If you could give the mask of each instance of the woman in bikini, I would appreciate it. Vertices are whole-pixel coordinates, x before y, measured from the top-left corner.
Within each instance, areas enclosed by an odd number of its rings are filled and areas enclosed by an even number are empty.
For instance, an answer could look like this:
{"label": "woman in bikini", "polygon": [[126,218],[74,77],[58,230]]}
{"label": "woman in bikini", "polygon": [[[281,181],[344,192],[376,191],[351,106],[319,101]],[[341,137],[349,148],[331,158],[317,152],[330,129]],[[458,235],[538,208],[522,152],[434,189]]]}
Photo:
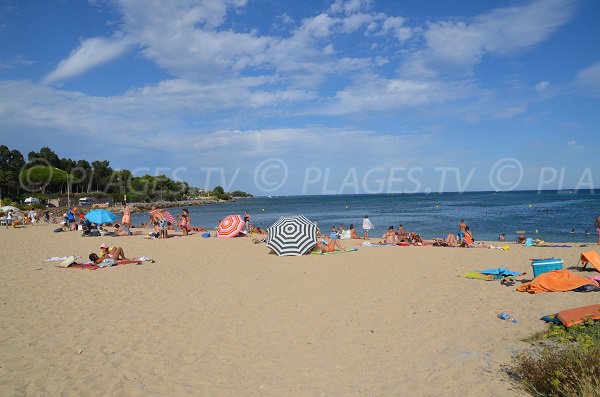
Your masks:
{"label": "woman in bikini", "polygon": [[125,257],[122,247],[110,247],[103,243],[100,247],[100,253],[99,258],[111,258],[117,260],[127,260],[129,259]]}

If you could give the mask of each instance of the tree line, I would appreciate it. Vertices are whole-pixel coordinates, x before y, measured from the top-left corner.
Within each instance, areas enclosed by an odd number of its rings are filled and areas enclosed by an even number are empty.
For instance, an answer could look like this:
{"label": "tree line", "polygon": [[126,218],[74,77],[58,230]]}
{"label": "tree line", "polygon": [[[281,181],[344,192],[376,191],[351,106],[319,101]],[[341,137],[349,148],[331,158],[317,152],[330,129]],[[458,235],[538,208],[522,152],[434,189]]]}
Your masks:
{"label": "tree line", "polygon": [[[128,201],[136,202],[161,200],[168,201],[178,201],[202,195],[201,189],[190,187],[187,182],[173,180],[164,175],[151,175],[135,176],[128,170],[113,170],[108,160],[97,161],[75,160],[68,158],[61,158],[48,147],[42,147],[38,152],[32,151],[27,154],[27,161],[17,149],[10,150],[6,145],[0,145],[0,197],[16,199],[31,195],[44,199],[70,193],[77,195],[109,195],[116,201],[122,201],[126,196]],[[207,193],[226,200],[233,196],[244,197],[252,195],[239,191],[226,194],[220,186]]]}

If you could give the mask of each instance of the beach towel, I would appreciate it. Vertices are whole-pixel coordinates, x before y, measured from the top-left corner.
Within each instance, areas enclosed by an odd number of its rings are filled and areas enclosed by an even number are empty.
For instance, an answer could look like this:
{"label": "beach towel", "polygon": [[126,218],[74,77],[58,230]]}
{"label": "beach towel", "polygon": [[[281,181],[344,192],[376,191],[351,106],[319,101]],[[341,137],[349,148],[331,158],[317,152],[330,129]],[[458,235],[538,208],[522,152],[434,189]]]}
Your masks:
{"label": "beach towel", "polygon": [[312,251],[311,252],[312,255],[320,255],[337,254],[342,253],[353,252],[358,251],[358,248],[346,248],[343,250],[338,250],[331,252],[323,252],[317,249],[316,249]]}
{"label": "beach towel", "polygon": [[[106,268],[107,267],[102,267],[95,264],[91,262],[86,262],[88,263],[78,263],[72,264],[68,267],[56,266],[57,267],[72,269],[93,270]],[[115,266],[131,264],[141,264],[142,262],[143,261],[135,260],[118,260],[120,261],[116,261],[116,265]]]}
{"label": "beach towel", "polygon": [[557,245],[541,244],[532,245],[535,247],[555,248],[569,248],[573,246],[569,245]]}
{"label": "beach towel", "polygon": [[503,268],[492,268],[490,269],[480,270],[466,273],[460,276],[467,278],[474,279],[478,279],[487,281],[502,280],[504,284],[504,282],[510,282],[511,286],[515,281],[510,281],[518,277],[525,275],[527,273],[522,273],[511,271],[507,269]]}
{"label": "beach towel", "polygon": [[482,280],[489,281],[493,281],[496,279],[494,275],[484,274],[480,272],[469,272],[462,275],[460,276],[465,278]]}
{"label": "beach towel", "polygon": [[513,271],[503,268],[490,268],[492,269],[478,270],[477,271],[483,274],[493,275],[508,276],[517,276],[522,274],[523,273]]}
{"label": "beach towel", "polygon": [[594,304],[592,305],[584,306],[570,309],[559,312],[557,316],[560,321],[567,327],[577,324],[582,323],[589,319],[594,320],[600,320],[600,304]]}
{"label": "beach towel", "polygon": [[561,292],[570,291],[586,285],[596,285],[594,281],[572,274],[566,268],[561,270],[554,270],[540,275],[530,282],[519,286],[516,290],[520,292],[526,292],[535,294],[545,292]]}
{"label": "beach towel", "polygon": [[533,239],[529,238],[527,238],[524,244],[525,247],[529,247],[534,246],[534,243]]}
{"label": "beach towel", "polygon": [[395,244],[386,244],[372,243],[368,241],[362,243],[362,246],[367,247],[383,247],[387,246],[391,247],[394,246],[398,246]]}
{"label": "beach towel", "polygon": [[540,320],[551,323],[560,324],[561,322],[558,318],[558,313],[554,313],[556,314],[546,315],[540,318]]}
{"label": "beach towel", "polygon": [[340,239],[351,239],[351,234],[350,230],[346,230],[342,231]]}
{"label": "beach towel", "polygon": [[510,246],[506,245],[502,246],[489,245],[489,249],[503,250],[506,251],[510,250]]}

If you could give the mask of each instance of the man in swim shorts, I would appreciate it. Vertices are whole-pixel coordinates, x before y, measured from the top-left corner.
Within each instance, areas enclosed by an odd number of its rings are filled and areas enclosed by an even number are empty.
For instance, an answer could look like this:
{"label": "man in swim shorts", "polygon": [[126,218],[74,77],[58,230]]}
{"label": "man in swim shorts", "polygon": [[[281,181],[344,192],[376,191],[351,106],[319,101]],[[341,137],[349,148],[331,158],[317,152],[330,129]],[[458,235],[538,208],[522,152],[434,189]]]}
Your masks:
{"label": "man in swim shorts", "polygon": [[598,236],[597,246],[598,245],[600,245],[600,216],[598,216],[595,221],[595,225]]}

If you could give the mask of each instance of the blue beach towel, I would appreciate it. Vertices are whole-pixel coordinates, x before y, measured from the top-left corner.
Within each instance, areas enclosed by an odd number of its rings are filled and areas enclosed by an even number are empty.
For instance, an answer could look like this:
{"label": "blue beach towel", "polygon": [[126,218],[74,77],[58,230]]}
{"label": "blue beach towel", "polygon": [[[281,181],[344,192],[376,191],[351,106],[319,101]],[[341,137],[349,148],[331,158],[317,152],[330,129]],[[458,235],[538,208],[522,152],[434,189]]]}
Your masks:
{"label": "blue beach towel", "polygon": [[480,270],[476,270],[479,272],[483,274],[495,275],[510,276],[517,276],[521,274],[521,273],[508,270],[509,269],[501,268],[489,268],[491,269]]}

